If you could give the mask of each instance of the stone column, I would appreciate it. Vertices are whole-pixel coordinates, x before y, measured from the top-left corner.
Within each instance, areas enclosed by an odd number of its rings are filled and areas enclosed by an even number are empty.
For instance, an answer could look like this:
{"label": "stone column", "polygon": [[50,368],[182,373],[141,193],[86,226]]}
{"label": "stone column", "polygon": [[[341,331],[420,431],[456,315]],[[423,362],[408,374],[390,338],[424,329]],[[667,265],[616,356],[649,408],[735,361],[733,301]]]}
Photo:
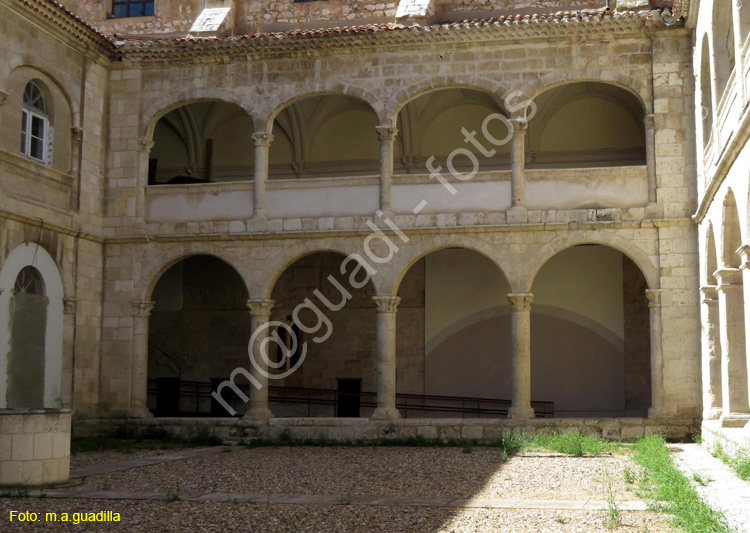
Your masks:
{"label": "stone column", "polygon": [[522,420],[535,418],[535,414],[531,404],[531,392],[530,313],[533,297],[532,293],[512,293],[507,296],[511,305],[512,335],[512,404],[508,414],[509,419]]}
{"label": "stone column", "polygon": [[723,427],[743,427],[750,419],[750,406],[748,402],[748,372],[746,362],[744,306],[743,297],[742,272],[738,269],[727,268],[717,270],[713,275],[718,281],[719,312],[721,328],[720,335],[722,362],[722,410],[721,421]]}
{"label": "stone column", "polygon": [[523,223],[528,221],[528,212],[525,206],[524,197],[524,179],[525,157],[525,136],[528,126],[527,122],[512,121],[514,130],[511,142],[511,207],[506,214],[508,223]]}
{"label": "stone column", "polygon": [[148,355],[149,318],[155,302],[147,300],[132,300],[133,322],[132,331],[131,384],[130,401],[128,416],[132,418],[149,418],[153,416],[147,408]]}
{"label": "stone column", "polygon": [[388,214],[392,213],[392,206],[391,202],[392,196],[392,180],[394,165],[394,143],[395,139],[398,134],[398,129],[394,127],[386,125],[381,125],[376,127],[380,143],[380,199],[379,203],[380,209],[383,213]]}
{"label": "stone column", "polygon": [[[0,109],[5,104],[8,98],[9,94],[1,90],[0,91]],[[2,123],[2,113],[0,113],[0,126]]]}
{"label": "stone column", "polygon": [[651,351],[651,381],[652,393],[651,406],[648,411],[648,418],[658,418],[665,415],[664,374],[664,366],[662,344],[662,330],[661,301],[662,289],[649,289],[645,291],[648,302],[649,312],[650,347]]}
{"label": "stone column", "polygon": [[154,146],[155,142],[145,139],[138,139],[138,154],[136,188],[135,223],[136,227],[143,226],[145,217],[145,193],[148,183],[149,161],[150,153]]}
{"label": "stone column", "polygon": [[372,415],[372,419],[379,420],[397,419],[401,417],[396,407],[396,313],[397,307],[400,302],[400,297],[394,296],[373,296],[377,309],[377,342],[378,360],[377,407]]}
{"label": "stone column", "polygon": [[[747,343],[747,333],[750,329],[750,245],[743,245],[735,252],[741,257],[741,262],[739,269],[742,274],[744,312],[746,343],[746,359],[748,378],[748,394],[750,400],[750,343]],[[750,9],[750,5],[746,8]]]}
{"label": "stone column", "polygon": [[[255,337],[251,356],[254,362],[250,366],[251,375],[260,383],[260,388],[250,385],[249,404],[248,409],[243,417],[244,420],[267,420],[273,418],[274,416],[268,405],[268,366],[266,362],[269,354],[261,354],[261,348],[264,344],[264,340],[268,337],[269,332],[268,328],[263,326],[269,322],[271,310],[275,302],[274,300],[260,298],[258,299],[249,299],[246,306],[250,309],[251,321],[251,331]],[[255,335],[258,330],[259,334]]]}
{"label": "stone column", "polygon": [[253,216],[254,220],[266,220],[266,181],[268,180],[269,164],[269,151],[273,136],[265,132],[257,132],[252,135],[255,147],[254,174]]}
{"label": "stone column", "polygon": [[70,205],[72,210],[78,210],[80,206],[81,169],[83,130],[77,127],[71,127],[71,163],[70,174],[75,177],[74,185],[71,191]]}
{"label": "stone column", "polygon": [[646,131],[646,158],[647,168],[648,190],[648,200],[647,207],[655,208],[657,203],[657,185],[656,166],[655,135],[655,122],[653,114],[647,114],[644,119],[644,123]]}
{"label": "stone column", "polygon": [[720,324],[718,295],[716,286],[705,286],[701,288],[702,356],[703,419],[719,419],[722,413],[722,386]]}

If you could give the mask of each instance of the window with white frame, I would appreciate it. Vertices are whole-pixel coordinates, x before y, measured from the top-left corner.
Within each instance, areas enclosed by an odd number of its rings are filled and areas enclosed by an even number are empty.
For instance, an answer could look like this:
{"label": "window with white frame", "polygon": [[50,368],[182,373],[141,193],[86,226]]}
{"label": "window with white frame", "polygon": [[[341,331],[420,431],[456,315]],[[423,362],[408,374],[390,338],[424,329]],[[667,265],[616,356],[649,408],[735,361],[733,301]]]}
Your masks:
{"label": "window with white frame", "polygon": [[26,86],[23,97],[21,153],[29,157],[47,164],[51,163],[52,128],[50,124],[48,104],[41,88],[37,82],[31,80]]}

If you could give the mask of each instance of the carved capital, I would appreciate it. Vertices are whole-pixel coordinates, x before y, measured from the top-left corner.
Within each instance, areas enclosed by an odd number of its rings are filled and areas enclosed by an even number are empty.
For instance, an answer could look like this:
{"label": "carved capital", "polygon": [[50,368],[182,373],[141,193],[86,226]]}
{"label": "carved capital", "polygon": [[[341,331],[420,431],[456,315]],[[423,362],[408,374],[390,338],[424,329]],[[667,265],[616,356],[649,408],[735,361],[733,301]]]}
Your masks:
{"label": "carved capital", "polygon": [[739,268],[742,270],[750,269],[750,245],[742,245],[737,249],[735,253],[740,257],[742,262]]}
{"label": "carved capital", "polygon": [[526,119],[511,119],[510,121],[513,127],[514,135],[525,135],[528,129],[528,123]]}
{"label": "carved capital", "polygon": [[720,292],[737,288],[738,289],[742,288],[742,271],[738,268],[720,268],[713,273],[718,283],[718,289]]}
{"label": "carved capital", "polygon": [[533,293],[512,293],[507,295],[508,300],[511,305],[511,310],[514,312],[529,312],[533,301]]}
{"label": "carved capital", "polygon": [[3,91],[0,91],[0,107],[2,107],[5,103],[6,102],[9,95],[9,94]]}
{"label": "carved capital", "polygon": [[71,137],[74,142],[81,142],[83,138],[83,129],[76,127],[71,127]]}
{"label": "carved capital", "polygon": [[134,317],[149,317],[154,306],[156,302],[149,300],[134,300],[131,302]]}
{"label": "carved capital", "polygon": [[401,298],[397,296],[374,296],[372,298],[376,305],[377,311],[379,313],[396,313],[399,304],[401,300]]}
{"label": "carved capital", "polygon": [[273,135],[265,132],[258,132],[251,135],[255,146],[262,146],[269,147],[273,140],[274,139]]}
{"label": "carved capital", "polygon": [[704,286],[700,288],[701,296],[701,303],[704,304],[711,305],[718,304],[717,294],[718,295],[717,287],[712,285],[713,286]]}
{"label": "carved capital", "polygon": [[76,314],[77,306],[77,299],[73,298],[63,298],[64,310],[64,314]]}
{"label": "carved capital", "polygon": [[644,124],[647,130],[651,130],[655,129],[655,123],[654,114],[647,114],[644,118]]}
{"label": "carved capital", "polygon": [[395,139],[399,132],[397,128],[392,126],[386,125],[380,125],[376,126],[376,130],[378,137],[380,141],[391,141]]}
{"label": "carved capital", "polygon": [[662,289],[648,289],[644,292],[648,301],[648,308],[656,308],[661,307],[661,303]]}
{"label": "carved capital", "polygon": [[150,153],[154,146],[154,141],[146,139],[140,138],[142,139],[138,139],[138,151],[141,152]]}
{"label": "carved capital", "polygon": [[270,313],[275,303],[275,301],[271,299],[259,298],[252,298],[248,299],[246,305],[250,311],[251,315],[262,316],[268,316]]}

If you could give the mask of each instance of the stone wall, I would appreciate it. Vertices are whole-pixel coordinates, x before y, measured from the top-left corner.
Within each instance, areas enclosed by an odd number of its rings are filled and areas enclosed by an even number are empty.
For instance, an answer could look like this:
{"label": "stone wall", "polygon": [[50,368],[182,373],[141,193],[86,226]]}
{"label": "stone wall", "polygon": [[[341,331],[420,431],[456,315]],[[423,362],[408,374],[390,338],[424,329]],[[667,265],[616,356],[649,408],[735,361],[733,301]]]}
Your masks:
{"label": "stone wall", "polygon": [[0,486],[36,486],[65,483],[69,480],[70,464],[71,417],[69,409],[11,410],[1,409],[0,414]]}

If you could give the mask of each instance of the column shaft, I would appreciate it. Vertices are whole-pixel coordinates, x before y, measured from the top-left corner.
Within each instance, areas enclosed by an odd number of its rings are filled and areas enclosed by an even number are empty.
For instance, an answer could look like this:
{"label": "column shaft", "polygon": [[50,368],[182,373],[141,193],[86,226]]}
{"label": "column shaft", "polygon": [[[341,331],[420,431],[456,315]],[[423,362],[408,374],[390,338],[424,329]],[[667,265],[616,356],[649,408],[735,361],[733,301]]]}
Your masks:
{"label": "column shaft", "polygon": [[270,145],[273,140],[273,135],[263,132],[259,132],[252,135],[255,147],[254,174],[253,219],[266,219],[266,182],[268,179]]}
{"label": "column shaft", "polygon": [[714,275],[718,281],[718,291],[719,309],[721,328],[720,337],[722,360],[722,413],[721,417],[722,425],[726,427],[743,427],[750,419],[750,406],[748,402],[748,372],[746,360],[744,306],[743,298],[742,275],[739,269],[728,268],[717,270]]}
{"label": "column shaft", "polygon": [[648,190],[648,205],[655,205],[657,202],[657,187],[655,141],[655,123],[653,114],[647,114],[644,120],[646,131],[646,156],[647,168]]}
{"label": "column shaft", "polygon": [[719,304],[716,286],[706,286],[701,288],[702,297],[701,301],[702,343],[702,380],[703,402],[703,419],[719,419],[722,413],[722,385],[720,325]]}
{"label": "column shaft", "polygon": [[662,341],[661,292],[661,289],[648,289],[646,293],[649,309],[649,314],[651,357],[651,371],[652,403],[648,413],[649,418],[657,418],[665,414],[664,368]]}
{"label": "column shaft", "polygon": [[530,312],[533,295],[529,293],[508,294],[508,299],[511,304],[512,334],[512,404],[508,414],[508,418],[518,420],[531,419],[536,416],[531,405],[531,389]]}
{"label": "column shaft", "polygon": [[131,371],[131,382],[130,403],[128,413],[129,418],[146,418],[153,417],[147,406],[148,357],[149,317],[155,302],[144,300],[134,300],[132,303],[133,315]]}
{"label": "column shaft", "polygon": [[396,310],[400,301],[400,297],[384,296],[376,296],[372,298],[377,304],[377,344],[378,358],[377,407],[372,415],[372,419],[397,419],[401,417],[396,405]]}
{"label": "column shaft", "polygon": [[527,126],[527,122],[513,122],[514,128],[514,132],[511,141],[511,187],[512,207],[524,207],[524,180],[525,158],[525,137]]}
{"label": "column shaft", "polygon": [[246,420],[268,420],[274,416],[268,405],[268,370],[267,359],[270,354],[261,352],[267,348],[265,341],[269,334],[269,329],[266,325],[270,319],[270,313],[275,301],[268,299],[250,299],[247,303],[250,312],[253,343],[252,347],[250,371],[252,376],[256,379],[260,386],[250,386],[249,402],[248,409],[242,418]]}
{"label": "column shaft", "polygon": [[392,185],[394,150],[394,142],[398,132],[397,128],[386,125],[376,126],[376,128],[380,142],[380,199],[379,204],[381,212],[388,213],[392,213]]}

